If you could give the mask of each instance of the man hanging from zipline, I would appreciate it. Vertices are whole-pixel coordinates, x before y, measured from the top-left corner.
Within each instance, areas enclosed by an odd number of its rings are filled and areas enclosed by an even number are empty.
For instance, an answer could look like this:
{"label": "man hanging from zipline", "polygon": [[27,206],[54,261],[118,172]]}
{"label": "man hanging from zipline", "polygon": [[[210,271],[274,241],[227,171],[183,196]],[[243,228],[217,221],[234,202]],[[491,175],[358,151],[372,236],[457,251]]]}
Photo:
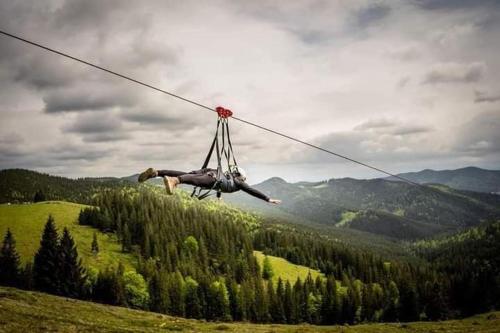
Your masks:
{"label": "man hanging from zipline", "polygon": [[[189,172],[176,171],[172,170],[157,170],[149,168],[140,174],[138,178],[138,182],[143,182],[151,178],[159,177],[163,177],[167,193],[171,195],[178,184],[187,184],[195,187],[191,195],[201,199],[205,198],[215,191],[218,198],[224,193],[231,193],[241,190],[255,197],[274,204],[278,204],[282,202],[276,199],[272,199],[263,193],[249,186],[246,182],[246,174],[242,168],[238,166],[233,151],[229,131],[228,118],[232,116],[232,111],[218,106],[216,110],[218,117],[216,132],[208,153],[201,169]],[[217,163],[217,169],[207,168],[214,150],[216,151]],[[223,158],[226,171],[223,171]]]}
{"label": "man hanging from zipline", "polygon": [[157,177],[162,177],[164,181],[165,187],[168,194],[173,194],[174,189],[180,184],[186,184],[205,189],[215,189],[218,184],[222,193],[231,193],[241,190],[255,197],[274,204],[280,204],[280,200],[270,198],[265,194],[251,187],[245,182],[246,178],[245,171],[240,167],[227,171],[221,180],[217,180],[217,169],[206,168],[189,172],[176,171],[172,170],[156,170],[153,168],[149,168],[140,174],[138,178],[138,182],[143,182],[149,179]]}

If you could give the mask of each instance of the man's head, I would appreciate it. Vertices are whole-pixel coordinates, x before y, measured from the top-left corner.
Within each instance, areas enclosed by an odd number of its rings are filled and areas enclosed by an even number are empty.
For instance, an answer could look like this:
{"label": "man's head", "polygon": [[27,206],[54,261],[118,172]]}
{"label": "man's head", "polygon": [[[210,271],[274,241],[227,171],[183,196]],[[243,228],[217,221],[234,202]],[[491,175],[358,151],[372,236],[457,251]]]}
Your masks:
{"label": "man's head", "polygon": [[243,181],[246,181],[247,177],[246,171],[242,168],[238,166],[231,166],[230,169],[230,171],[234,176]]}

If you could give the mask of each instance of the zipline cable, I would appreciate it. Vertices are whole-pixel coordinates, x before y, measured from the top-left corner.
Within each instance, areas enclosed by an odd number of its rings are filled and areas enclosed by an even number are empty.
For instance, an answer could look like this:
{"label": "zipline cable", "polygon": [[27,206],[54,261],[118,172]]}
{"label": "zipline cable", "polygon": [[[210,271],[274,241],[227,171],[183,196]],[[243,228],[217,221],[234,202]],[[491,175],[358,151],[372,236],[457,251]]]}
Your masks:
{"label": "zipline cable", "polygon": [[[70,55],[43,45],[4,31],[0,30],[1,34],[37,47],[84,64],[135,83],[165,94],[210,111],[215,112],[217,111],[215,109],[192,100],[170,92],[159,88],[131,77],[111,70]],[[271,129],[255,123],[233,116],[232,118],[241,122],[274,134],[296,142],[324,152],[360,165],[385,174],[410,184],[425,188],[430,188],[428,187],[405,178],[368,164],[310,143]]]}

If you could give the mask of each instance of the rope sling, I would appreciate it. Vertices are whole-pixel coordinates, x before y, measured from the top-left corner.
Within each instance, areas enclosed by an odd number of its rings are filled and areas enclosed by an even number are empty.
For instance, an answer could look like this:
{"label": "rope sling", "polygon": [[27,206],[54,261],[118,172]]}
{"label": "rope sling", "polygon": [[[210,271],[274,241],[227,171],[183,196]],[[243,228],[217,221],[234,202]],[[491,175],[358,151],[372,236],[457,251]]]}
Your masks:
{"label": "rope sling", "polygon": [[[230,136],[228,120],[232,115],[232,111],[219,106],[215,109],[218,115],[217,124],[215,135],[207,155],[201,169],[207,168],[212,156],[214,149],[216,150],[217,164],[216,181],[211,188],[195,187],[192,192],[191,197],[196,197],[201,200],[216,193],[217,198],[220,198],[222,193],[227,190],[228,184],[234,183],[233,172],[238,170],[238,167],[233,150]],[[223,158],[224,160],[224,164],[227,164],[227,171],[223,171]]]}

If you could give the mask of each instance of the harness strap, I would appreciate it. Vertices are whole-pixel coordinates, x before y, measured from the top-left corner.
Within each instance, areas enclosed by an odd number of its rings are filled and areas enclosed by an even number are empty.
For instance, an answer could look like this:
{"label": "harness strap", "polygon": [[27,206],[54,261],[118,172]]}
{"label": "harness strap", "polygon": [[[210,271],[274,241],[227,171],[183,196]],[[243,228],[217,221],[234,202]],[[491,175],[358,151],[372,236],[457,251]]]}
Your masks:
{"label": "harness strap", "polygon": [[[223,173],[222,162],[222,157],[226,158],[228,170],[231,171],[230,165],[232,157],[233,165],[237,166],[230,138],[229,131],[228,118],[232,116],[232,112],[221,107],[217,107],[218,118],[216,132],[208,153],[203,164],[202,169],[207,168],[212,156],[214,149],[216,150],[217,162],[217,167],[216,180],[213,186],[209,189],[204,189],[200,187],[195,187],[191,193],[191,197],[195,196],[201,200],[213,194],[212,191],[216,191],[217,198],[220,198],[222,191],[222,178],[227,176]],[[219,143],[219,129],[222,133],[222,141]],[[227,146],[226,143],[226,136],[227,138]]]}

